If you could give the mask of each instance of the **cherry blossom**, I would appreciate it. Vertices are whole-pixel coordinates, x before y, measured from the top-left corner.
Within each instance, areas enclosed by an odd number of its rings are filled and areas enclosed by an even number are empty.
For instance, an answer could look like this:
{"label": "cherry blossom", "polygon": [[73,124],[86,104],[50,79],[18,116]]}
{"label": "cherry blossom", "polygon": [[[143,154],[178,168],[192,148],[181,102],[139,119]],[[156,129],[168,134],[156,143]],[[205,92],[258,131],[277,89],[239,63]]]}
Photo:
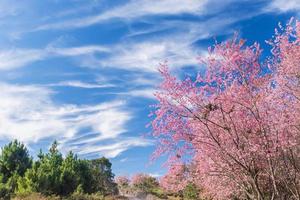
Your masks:
{"label": "cherry blossom", "polygon": [[300,131],[300,102],[300,23],[292,19],[290,23],[276,31],[274,38],[267,42],[273,46],[272,56],[265,60],[261,59],[262,50],[257,42],[250,46],[236,35],[230,40],[215,45],[208,49],[208,56],[200,59],[202,65],[206,65],[206,73],[198,74],[196,79],[192,77],[180,80],[171,74],[166,63],[162,64],[159,70],[164,79],[160,86],[160,90],[156,93],[156,97],[159,102],[155,107],[154,116],[152,123],[153,135],[158,141],[155,157],[168,154],[169,173],[160,181],[165,188],[176,191],[181,189],[188,177],[201,188],[206,195],[216,199],[228,199],[234,197],[253,199],[300,199],[300,164],[299,159]]}

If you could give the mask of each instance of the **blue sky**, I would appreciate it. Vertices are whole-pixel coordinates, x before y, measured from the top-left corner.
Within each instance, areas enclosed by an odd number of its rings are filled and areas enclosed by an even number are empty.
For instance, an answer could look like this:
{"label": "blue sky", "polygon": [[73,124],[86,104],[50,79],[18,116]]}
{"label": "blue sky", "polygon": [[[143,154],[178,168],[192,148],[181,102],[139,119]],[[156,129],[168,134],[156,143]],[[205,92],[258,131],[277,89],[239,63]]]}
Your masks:
{"label": "blue sky", "polygon": [[145,172],[157,176],[162,175],[165,171],[162,166],[163,158],[152,164],[149,163],[149,158],[155,147],[155,141],[150,137],[142,137],[151,130],[145,126],[149,121],[150,105],[155,103],[153,93],[161,80],[157,70],[159,63],[167,60],[173,73],[182,76],[201,70],[197,58],[205,53],[208,46],[214,43],[214,38],[221,41],[231,37],[236,30],[240,36],[247,39],[248,44],[258,41],[267,49],[264,41],[270,39],[279,21],[284,23],[292,16],[299,17],[300,9],[300,0],[130,0],[26,0],[22,1],[0,0],[0,146],[15,138],[24,142],[34,155],[39,149],[46,150],[54,139],[58,140],[62,152],[72,151],[85,158],[109,157],[113,164],[113,169],[116,174],[130,175],[136,172]]}

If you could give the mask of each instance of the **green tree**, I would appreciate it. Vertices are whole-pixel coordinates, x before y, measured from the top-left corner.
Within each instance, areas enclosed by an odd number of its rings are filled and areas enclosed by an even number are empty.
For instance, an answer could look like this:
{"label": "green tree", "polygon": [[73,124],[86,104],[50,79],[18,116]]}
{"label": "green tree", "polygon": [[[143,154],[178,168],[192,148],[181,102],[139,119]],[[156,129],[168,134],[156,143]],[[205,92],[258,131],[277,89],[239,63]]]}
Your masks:
{"label": "green tree", "polygon": [[2,183],[6,183],[10,177],[18,175],[19,176],[24,176],[25,173],[27,169],[31,167],[32,163],[32,159],[29,155],[28,151],[24,144],[21,143],[16,140],[15,140],[4,146],[0,155],[0,170],[2,177]]}
{"label": "green tree", "polygon": [[[77,155],[69,152],[64,159],[58,148],[58,143],[55,141],[50,148],[48,153],[44,153],[40,152],[37,157],[39,158],[33,163],[31,168],[26,171],[25,176],[15,176],[15,173],[8,181],[9,187],[17,187],[16,194],[26,194],[34,192],[42,193],[44,195],[50,195],[69,196],[75,192],[86,193],[95,193],[108,194],[117,193],[117,186],[114,180],[114,174],[112,173],[110,160],[103,158],[92,160],[84,160],[78,159]],[[3,187],[3,191],[5,191],[5,187]]]}
{"label": "green tree", "polygon": [[78,169],[77,164],[78,166],[78,160],[76,155],[74,156],[75,155],[71,152],[69,152],[69,153],[64,160],[61,167],[60,184],[61,182],[61,194],[64,195],[68,195],[74,192],[80,183],[80,177],[78,173]]}
{"label": "green tree", "polygon": [[19,192],[24,191],[30,191],[39,192],[46,195],[61,194],[61,179],[63,158],[61,153],[58,150],[58,143],[55,141],[50,148],[49,153],[45,154],[41,153],[38,156],[39,159],[34,163],[32,168],[27,171],[24,178],[21,180],[19,180],[20,188]]}
{"label": "green tree", "polygon": [[21,143],[16,140],[15,140],[4,146],[0,155],[0,198],[3,199],[9,199],[11,194],[14,193],[18,186],[18,181],[19,177],[23,177],[26,171],[26,170],[30,168],[32,164],[32,159],[29,155],[28,151],[24,144]]}
{"label": "green tree", "polygon": [[76,170],[77,176],[79,176],[80,181],[79,181],[81,186],[80,186],[82,190],[86,193],[91,193],[95,192],[93,189],[94,184],[95,182],[93,178],[93,174],[90,166],[90,162],[88,160],[84,160],[78,159],[77,161]]}
{"label": "green tree", "polygon": [[93,191],[96,192],[100,192],[104,194],[112,194],[117,193],[117,185],[114,181],[114,175],[112,172],[112,168],[111,170],[112,165],[108,159],[104,157],[101,157],[103,158],[95,159],[90,161],[90,165],[92,172],[93,182],[94,180]]}

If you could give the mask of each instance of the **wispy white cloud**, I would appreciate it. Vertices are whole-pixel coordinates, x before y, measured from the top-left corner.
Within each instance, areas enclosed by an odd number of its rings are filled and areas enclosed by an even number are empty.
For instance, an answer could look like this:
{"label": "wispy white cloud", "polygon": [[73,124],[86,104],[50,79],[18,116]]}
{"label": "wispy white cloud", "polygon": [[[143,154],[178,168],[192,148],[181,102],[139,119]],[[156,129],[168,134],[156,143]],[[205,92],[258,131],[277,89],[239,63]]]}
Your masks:
{"label": "wispy white cloud", "polygon": [[20,86],[4,84],[0,85],[1,90],[0,109],[0,136],[3,140],[3,138],[10,138],[8,139],[16,138],[26,142],[29,141],[37,141],[44,137],[48,137],[57,136],[63,132],[63,134],[73,134],[67,131],[67,124],[59,120],[59,116],[49,114],[49,112],[54,111],[53,106],[49,97],[52,92],[49,90],[45,90],[37,87],[31,86]]}
{"label": "wispy white cloud", "polygon": [[143,40],[136,41],[132,39],[128,41],[126,40],[119,44],[111,46],[111,52],[104,58],[97,58],[96,56],[82,57],[81,62],[78,63],[84,67],[109,67],[123,69],[133,71],[156,73],[159,64],[167,60],[172,68],[179,68],[185,66],[195,66],[199,64],[198,57],[207,51],[195,44],[199,40],[208,38],[218,34],[221,30],[223,35],[234,32],[228,27],[238,19],[228,17],[227,19],[220,20],[219,18],[215,18],[199,23],[191,22],[175,21],[162,25],[173,27],[173,28],[180,27],[180,31],[176,31],[171,35],[165,34]]}
{"label": "wispy white cloud", "polygon": [[129,70],[133,71],[137,71],[142,70],[148,72],[157,72],[158,64],[168,60],[169,60],[173,67],[178,67],[184,65],[193,65],[197,64],[197,57],[199,56],[196,49],[194,49],[185,42],[183,43],[173,41],[169,41],[160,41],[145,42],[130,44],[124,44],[116,46],[113,54],[109,58],[105,59],[99,59],[95,58],[86,59],[82,60],[82,66],[94,66],[111,67]]}
{"label": "wispy white cloud", "polygon": [[79,145],[76,147],[72,147],[73,151],[81,155],[89,156],[98,155],[104,155],[109,158],[113,158],[119,155],[123,152],[133,147],[144,147],[148,146],[153,145],[153,141],[141,138],[124,138],[115,143],[104,145],[90,145],[92,144],[86,145]]}
{"label": "wispy white cloud", "polygon": [[[200,14],[200,12],[205,12],[204,7],[205,9],[205,6],[208,2],[208,0],[188,0],[184,1],[178,0],[167,0],[155,1],[140,0],[136,1],[131,1],[127,4],[105,13],[104,14],[108,17],[132,18],[134,18],[147,15],[161,15],[189,13]],[[120,12],[115,12],[115,11],[119,11]]]}
{"label": "wispy white cloud", "polygon": [[[255,14],[251,13],[238,18],[235,16],[220,17],[216,16],[200,22],[193,22],[177,20],[167,21],[160,21],[157,26],[155,25],[154,29],[159,31],[159,27],[174,29],[172,34],[164,34],[142,40],[134,40],[136,33],[141,34],[147,33],[147,30],[143,33],[138,30],[133,30],[125,37],[123,41],[117,44],[112,44],[108,46],[102,46],[96,45],[92,46],[70,47],[65,48],[57,47],[51,43],[44,49],[32,49],[34,50],[19,49],[3,52],[2,67],[0,64],[0,69],[9,69],[24,66],[32,62],[57,56],[76,57],[76,63],[83,67],[97,68],[108,67],[128,70],[132,71],[157,72],[157,68],[160,63],[168,60],[173,68],[189,65],[198,65],[197,57],[203,53],[201,47],[193,44],[199,40],[208,38],[221,33],[226,34],[234,31],[229,28],[236,21],[250,17]],[[205,13],[209,13],[221,8],[235,0],[226,0],[220,4],[213,3],[214,1],[191,0],[176,2],[169,0],[165,0],[154,2],[140,0],[138,1],[130,1],[127,4],[113,8],[99,15],[109,18],[115,17],[126,18],[136,18],[140,16],[151,15],[188,13],[198,15],[202,15]],[[70,24],[78,27],[81,23],[71,21]],[[96,53],[102,53],[106,56],[99,58]],[[205,9],[208,5],[212,5],[210,10]],[[83,16],[79,20],[86,20]],[[15,59],[18,55],[22,59]],[[64,24],[61,27],[69,27]],[[58,22],[62,24],[67,22]]]}
{"label": "wispy white cloud", "polygon": [[272,0],[268,7],[267,6],[267,10],[272,11],[278,11],[282,12],[293,11],[300,11],[300,1],[298,0]]}
{"label": "wispy white cloud", "polygon": [[149,175],[155,178],[158,178],[162,176],[162,174],[158,173],[149,173]]}
{"label": "wispy white cloud", "polygon": [[119,161],[123,163],[128,161],[128,158],[127,157],[125,158],[119,159],[121,160]]}
{"label": "wispy white cloud", "polygon": [[12,16],[16,16],[19,13],[22,6],[19,4],[12,4],[10,0],[2,0],[0,3],[0,18],[8,17]]}
{"label": "wispy white cloud", "polygon": [[57,48],[50,46],[47,47],[43,49],[26,49],[14,48],[7,50],[0,50],[0,60],[1,58],[0,66],[0,70],[9,70],[25,66],[29,64],[37,61],[44,60],[49,58],[58,56],[71,57],[79,56],[84,55],[88,55],[101,52],[106,52],[109,50],[108,49],[101,46],[83,46],[79,47],[61,48]]}
{"label": "wispy white cloud", "polygon": [[0,61],[1,59],[0,66],[0,70],[8,70],[13,69],[24,66],[33,62],[44,59],[46,55],[46,53],[42,51],[40,51],[36,49],[11,49],[9,50],[1,50],[0,53]]}
{"label": "wispy white cloud", "polygon": [[59,55],[66,56],[75,56],[89,54],[96,53],[109,52],[109,49],[105,47],[101,46],[95,46],[97,45],[91,46],[71,47],[69,48],[57,48],[50,45],[44,50],[44,51],[48,53],[49,54]]}
{"label": "wispy white cloud", "polygon": [[153,76],[155,77],[146,77],[148,78],[141,76],[143,75],[139,75],[139,76],[133,78],[132,82],[134,85],[143,86],[157,86],[157,82],[158,84],[161,80],[161,77]]}
{"label": "wispy white cloud", "polygon": [[69,20],[59,22],[44,24],[34,30],[62,29],[71,28],[76,28],[88,26],[102,22],[108,20],[115,18],[123,19],[125,20],[138,18],[143,16],[154,15],[183,14],[181,13],[198,14],[202,12],[207,12],[205,6],[209,0],[187,0],[183,1],[179,0],[162,0],[158,1],[138,0],[132,0],[124,5],[118,6],[107,11],[105,11],[99,14],[81,18],[77,18]]}
{"label": "wispy white cloud", "polygon": [[89,89],[106,88],[111,88],[116,86],[113,84],[105,83],[107,84],[90,83],[79,81],[73,80],[69,80],[71,81],[63,81],[58,83],[48,84],[46,85],[49,86],[56,86],[69,87],[73,87]]}
{"label": "wispy white cloud", "polygon": [[[79,65],[83,67],[99,68],[104,67],[118,68],[133,71],[137,71],[141,70],[149,72],[156,72],[159,63],[168,60],[175,66],[189,65],[193,65],[197,63],[197,50],[192,48],[187,42],[192,42],[190,41],[184,41],[180,44],[170,40],[164,41],[156,41],[136,43],[115,45],[110,48],[109,51],[107,47],[97,46],[88,46],[65,48],[58,48],[48,47],[44,49],[20,49],[4,50],[0,51],[0,57],[1,61],[0,66],[0,70],[11,70],[16,68],[23,67],[35,62],[61,56],[64,57],[73,57],[79,60]],[[95,53],[105,53],[109,55],[108,57],[99,59],[95,55]]]}
{"label": "wispy white cloud", "polygon": [[134,97],[140,97],[152,99],[155,99],[154,94],[157,91],[153,88],[142,88],[144,89],[139,89],[128,91],[127,94]]}
{"label": "wispy white cloud", "polygon": [[138,98],[142,98],[155,99],[154,93],[156,92],[156,89],[151,87],[147,88],[146,86],[146,88],[138,89],[134,89],[130,90],[130,88],[128,91],[124,92],[120,92],[110,93],[110,94],[126,96],[129,96],[137,98],[138,96]]}
{"label": "wispy white cloud", "polygon": [[87,140],[80,140],[86,144],[80,147],[81,149],[79,153],[89,153],[93,150],[94,153],[103,154],[113,157],[134,146],[146,146],[150,142],[139,138],[124,138],[120,141],[111,141],[111,145],[106,147],[101,145],[101,148],[90,148],[90,143],[100,142],[106,140],[116,139],[127,131],[126,126],[128,122],[132,117],[132,113],[127,110],[125,102],[119,101],[106,102],[94,105],[56,105],[52,99],[53,92],[45,87],[12,85],[1,83],[0,86],[1,95],[0,104],[0,139],[18,139],[26,143],[38,142],[42,139],[58,139],[62,144],[63,148],[65,143],[72,144],[76,143],[69,142],[79,136],[84,137],[87,129],[94,133],[94,137]]}

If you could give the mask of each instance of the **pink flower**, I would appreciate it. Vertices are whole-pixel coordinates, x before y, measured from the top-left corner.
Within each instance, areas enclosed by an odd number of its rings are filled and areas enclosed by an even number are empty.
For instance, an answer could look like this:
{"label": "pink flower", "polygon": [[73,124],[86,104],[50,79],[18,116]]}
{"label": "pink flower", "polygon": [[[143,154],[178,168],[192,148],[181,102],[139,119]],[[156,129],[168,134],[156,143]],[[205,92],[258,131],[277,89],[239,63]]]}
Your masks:
{"label": "pink flower", "polygon": [[[170,155],[169,163],[169,173],[161,179],[161,185],[168,190],[177,191],[182,189],[188,181],[192,181],[202,188],[207,195],[219,199],[227,199],[233,196],[254,195],[257,199],[263,195],[276,196],[280,198],[280,192],[284,191],[292,196],[297,194],[290,191],[299,191],[300,185],[300,172],[294,169],[293,158],[300,155],[300,125],[300,22],[292,21],[287,26],[276,33],[274,40],[267,42],[273,46],[273,57],[261,62],[260,56],[262,51],[257,43],[250,46],[244,46],[244,40],[238,40],[236,36],[231,40],[216,45],[208,51],[209,57],[200,59],[207,67],[207,72],[203,75],[198,74],[196,81],[191,78],[180,80],[170,74],[168,68],[165,64],[161,66],[160,72],[164,79],[156,96],[159,102],[154,113],[155,118],[152,122],[153,134],[160,143],[155,154],[156,157],[166,153]],[[185,161],[189,165],[181,165]],[[279,186],[286,189],[278,190]],[[287,184],[291,188],[284,188]],[[300,198],[298,195],[292,198]],[[295,180],[290,177],[297,177]]]}

